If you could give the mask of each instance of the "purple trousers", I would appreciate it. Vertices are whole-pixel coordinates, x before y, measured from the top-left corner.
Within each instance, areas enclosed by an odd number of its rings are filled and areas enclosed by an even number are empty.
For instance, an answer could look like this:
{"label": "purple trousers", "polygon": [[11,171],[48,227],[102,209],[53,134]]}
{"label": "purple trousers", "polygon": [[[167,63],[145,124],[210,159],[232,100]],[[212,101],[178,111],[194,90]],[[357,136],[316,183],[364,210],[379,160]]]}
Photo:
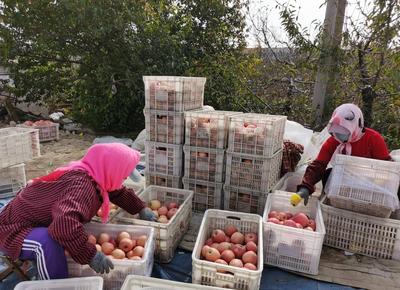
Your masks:
{"label": "purple trousers", "polygon": [[40,280],[59,279],[68,278],[68,270],[66,258],[63,247],[49,235],[47,227],[37,227],[32,230],[24,240],[20,256],[20,260],[32,260],[36,262],[39,278]]}

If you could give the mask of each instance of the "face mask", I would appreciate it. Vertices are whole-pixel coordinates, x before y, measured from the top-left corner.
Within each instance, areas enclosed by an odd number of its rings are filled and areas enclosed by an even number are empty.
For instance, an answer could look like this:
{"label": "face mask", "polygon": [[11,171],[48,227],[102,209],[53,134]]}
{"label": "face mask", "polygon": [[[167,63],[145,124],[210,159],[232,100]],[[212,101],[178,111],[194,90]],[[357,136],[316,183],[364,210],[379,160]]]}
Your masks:
{"label": "face mask", "polygon": [[344,143],[348,141],[349,139],[350,134],[344,134],[338,133],[334,133],[334,137],[339,141],[342,143]]}

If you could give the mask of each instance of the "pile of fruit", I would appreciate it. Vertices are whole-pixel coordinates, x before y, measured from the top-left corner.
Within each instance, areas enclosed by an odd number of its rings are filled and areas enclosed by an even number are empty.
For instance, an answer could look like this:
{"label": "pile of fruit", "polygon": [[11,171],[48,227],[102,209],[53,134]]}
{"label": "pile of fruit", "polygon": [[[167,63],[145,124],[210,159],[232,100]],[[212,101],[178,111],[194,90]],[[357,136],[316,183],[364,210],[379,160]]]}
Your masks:
{"label": "pile of fruit", "polygon": [[30,121],[25,121],[23,124],[27,126],[34,127],[38,127],[49,126],[54,124],[56,124],[48,120],[39,120],[34,122]]}
{"label": "pile of fruit", "polygon": [[288,212],[283,212],[271,211],[268,215],[267,223],[268,222],[269,222],[273,223],[290,227],[302,229],[312,231],[316,231],[316,222],[305,214],[300,212],[293,215],[292,213]]}
{"label": "pile of fruit", "polygon": [[[203,259],[213,262],[225,265],[228,265],[240,268],[245,268],[251,270],[257,270],[258,252],[258,237],[256,233],[251,233],[251,232],[243,234],[233,225],[227,225],[224,230],[218,229],[214,230],[210,238],[206,240],[205,244],[202,248],[201,255]],[[218,272],[224,272],[224,270],[218,270]]]}
{"label": "pile of fruit", "polygon": [[163,204],[159,200],[155,199],[154,199],[149,202],[149,207],[153,212],[157,218],[157,221],[161,223],[168,224],[170,219],[171,220],[178,210],[179,206],[177,202],[170,202]]}
{"label": "pile of fruit", "polygon": [[106,233],[101,233],[97,238],[91,234],[88,237],[88,242],[96,246],[97,251],[102,252],[109,257],[115,259],[120,259],[141,260],[144,254],[147,237],[146,235],[140,235],[137,239],[133,239],[128,232],[120,232],[115,239]]}

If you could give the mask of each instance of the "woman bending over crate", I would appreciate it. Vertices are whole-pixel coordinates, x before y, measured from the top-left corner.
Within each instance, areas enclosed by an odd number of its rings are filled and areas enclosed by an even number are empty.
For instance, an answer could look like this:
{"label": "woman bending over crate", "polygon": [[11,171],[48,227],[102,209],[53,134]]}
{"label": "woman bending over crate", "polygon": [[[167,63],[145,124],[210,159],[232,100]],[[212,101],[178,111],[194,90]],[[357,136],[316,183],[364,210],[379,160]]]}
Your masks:
{"label": "woman bending over crate", "polygon": [[383,137],[379,133],[372,129],[364,127],[364,122],[363,115],[359,107],[353,104],[343,104],[335,109],[329,122],[327,128],[331,136],[322,146],[317,158],[307,167],[304,176],[300,185],[298,185],[297,192],[291,196],[290,202],[295,206],[303,199],[306,206],[308,199],[315,189],[315,184],[322,180],[324,187],[332,168],[326,169],[329,162],[333,159],[336,154],[345,154],[360,157],[384,160],[391,160],[388,149]]}
{"label": "woman bending over crate", "polygon": [[68,278],[67,262],[64,250],[68,252],[74,261],[80,264],[87,264],[98,273],[108,273],[113,267],[112,262],[102,253],[97,251],[95,245],[88,242],[88,236],[83,225],[91,220],[101,207],[103,223],[107,221],[110,209],[110,201],[124,209],[131,214],[140,213],[140,218],[153,221],[155,217],[151,210],[146,209],[143,201],[137,197],[133,190],[123,187],[122,183],[134,169],[139,161],[140,156],[138,152],[122,144],[114,143],[112,144],[97,144],[90,147],[85,155],[81,160],[72,162],[65,167],[59,168],[47,175],[35,179],[24,188],[17,195],[3,210],[0,214],[0,249],[13,259],[32,260],[36,262],[40,279],[53,279]]}

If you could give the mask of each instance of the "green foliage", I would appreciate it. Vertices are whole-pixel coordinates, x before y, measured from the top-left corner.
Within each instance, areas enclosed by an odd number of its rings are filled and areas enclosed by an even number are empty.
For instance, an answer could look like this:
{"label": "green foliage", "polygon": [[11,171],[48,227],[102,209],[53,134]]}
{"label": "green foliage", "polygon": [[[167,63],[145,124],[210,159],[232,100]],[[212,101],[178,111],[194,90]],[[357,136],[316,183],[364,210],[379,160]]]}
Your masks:
{"label": "green foliage", "polygon": [[143,127],[143,115],[144,99],[142,75],[191,75],[207,77],[207,100],[218,108],[230,103],[229,98],[243,94],[241,84],[247,75],[246,69],[252,67],[250,58],[244,57],[241,53],[244,47],[244,17],[241,13],[244,3],[238,0],[224,1],[174,1],[170,0],[156,1],[127,0],[121,1],[106,0],[102,1],[46,1],[42,0],[21,2],[8,0],[3,2],[1,9],[0,39],[1,63],[10,68],[15,84],[10,90],[19,97],[26,97],[28,101],[42,100],[56,108],[67,106],[71,107],[74,116],[86,124],[98,130],[120,132],[125,132]]}

